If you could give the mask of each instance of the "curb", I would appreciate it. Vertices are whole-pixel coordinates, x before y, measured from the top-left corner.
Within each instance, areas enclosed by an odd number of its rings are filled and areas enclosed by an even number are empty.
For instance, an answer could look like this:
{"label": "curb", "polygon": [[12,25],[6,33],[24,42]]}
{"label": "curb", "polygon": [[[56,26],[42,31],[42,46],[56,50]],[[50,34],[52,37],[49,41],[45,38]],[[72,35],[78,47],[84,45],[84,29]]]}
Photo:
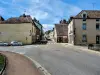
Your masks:
{"label": "curb", "polygon": [[29,57],[25,55],[28,59],[29,59],[35,64],[36,68],[40,70],[42,72],[43,72],[44,75],[52,75],[43,67],[36,61]]}
{"label": "curb", "polygon": [[4,75],[4,71],[6,70],[7,60],[6,56],[1,53],[0,53],[3,57],[4,55],[4,63],[5,61],[3,69],[1,70],[0,75]]}

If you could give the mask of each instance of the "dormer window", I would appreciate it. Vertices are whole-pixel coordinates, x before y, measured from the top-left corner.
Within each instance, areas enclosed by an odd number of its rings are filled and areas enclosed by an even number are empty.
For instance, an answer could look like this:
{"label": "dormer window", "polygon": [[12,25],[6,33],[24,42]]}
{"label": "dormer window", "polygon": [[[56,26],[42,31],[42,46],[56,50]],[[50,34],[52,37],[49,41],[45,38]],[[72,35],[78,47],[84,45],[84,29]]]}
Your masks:
{"label": "dormer window", "polygon": [[83,18],[87,18],[87,15],[85,14],[83,14]]}
{"label": "dormer window", "polygon": [[87,13],[85,12],[82,13],[82,18],[85,19],[87,18]]}

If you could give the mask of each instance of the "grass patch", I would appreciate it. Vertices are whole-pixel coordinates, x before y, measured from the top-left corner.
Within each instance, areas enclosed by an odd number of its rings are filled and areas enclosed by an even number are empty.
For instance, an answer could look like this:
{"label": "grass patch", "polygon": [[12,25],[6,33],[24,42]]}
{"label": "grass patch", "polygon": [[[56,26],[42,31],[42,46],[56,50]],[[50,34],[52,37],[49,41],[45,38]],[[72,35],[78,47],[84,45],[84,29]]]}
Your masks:
{"label": "grass patch", "polygon": [[5,59],[4,56],[0,55],[0,72],[3,68],[5,63]]}

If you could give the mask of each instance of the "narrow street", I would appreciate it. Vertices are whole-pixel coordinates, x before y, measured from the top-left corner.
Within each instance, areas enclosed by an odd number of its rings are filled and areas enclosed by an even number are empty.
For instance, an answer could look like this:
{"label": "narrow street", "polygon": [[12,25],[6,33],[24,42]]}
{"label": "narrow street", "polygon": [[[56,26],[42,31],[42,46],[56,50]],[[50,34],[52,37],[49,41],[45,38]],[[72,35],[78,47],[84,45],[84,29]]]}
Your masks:
{"label": "narrow street", "polygon": [[50,42],[46,45],[33,45],[18,47],[0,47],[0,50],[5,51],[10,51],[22,54],[27,56],[33,59],[34,60],[35,60],[48,70],[49,73],[50,71],[51,75],[100,75],[100,56],[96,55],[97,54],[93,54],[77,49],[76,49],[72,47],[65,47],[60,44],[55,43],[51,42]]}

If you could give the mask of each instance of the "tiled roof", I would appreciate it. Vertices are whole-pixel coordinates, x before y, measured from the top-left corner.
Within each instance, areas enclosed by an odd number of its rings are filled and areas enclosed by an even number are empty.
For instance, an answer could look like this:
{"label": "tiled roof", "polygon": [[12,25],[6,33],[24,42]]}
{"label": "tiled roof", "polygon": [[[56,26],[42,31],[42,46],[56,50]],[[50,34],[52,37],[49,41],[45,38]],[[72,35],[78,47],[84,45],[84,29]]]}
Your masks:
{"label": "tiled roof", "polygon": [[80,15],[84,12],[88,13],[87,14],[87,18],[100,18],[100,10],[82,10],[79,14],[74,17],[75,18],[82,18],[82,15]]}
{"label": "tiled roof", "polygon": [[4,21],[4,19],[1,15],[0,17],[0,21]]}
{"label": "tiled roof", "polygon": [[20,22],[18,18],[19,17],[13,17],[8,19],[4,22],[7,23],[19,23]]}
{"label": "tiled roof", "polygon": [[37,28],[41,31],[42,31],[42,26],[39,21],[34,18],[33,21],[33,22]]}
{"label": "tiled roof", "polygon": [[22,23],[32,23],[32,18],[29,16],[25,16],[27,17],[19,17],[19,21]]}
{"label": "tiled roof", "polygon": [[57,36],[67,36],[68,35],[67,31],[68,33],[68,25],[66,24],[67,25],[63,24],[55,24],[55,28],[57,33]]}
{"label": "tiled roof", "polygon": [[60,24],[68,24],[68,22],[64,19],[60,21]]}
{"label": "tiled roof", "polygon": [[14,24],[19,23],[32,23],[32,19],[30,15],[26,15],[24,14],[19,17],[13,17],[1,22],[0,23],[11,23],[13,24],[16,23]]}

